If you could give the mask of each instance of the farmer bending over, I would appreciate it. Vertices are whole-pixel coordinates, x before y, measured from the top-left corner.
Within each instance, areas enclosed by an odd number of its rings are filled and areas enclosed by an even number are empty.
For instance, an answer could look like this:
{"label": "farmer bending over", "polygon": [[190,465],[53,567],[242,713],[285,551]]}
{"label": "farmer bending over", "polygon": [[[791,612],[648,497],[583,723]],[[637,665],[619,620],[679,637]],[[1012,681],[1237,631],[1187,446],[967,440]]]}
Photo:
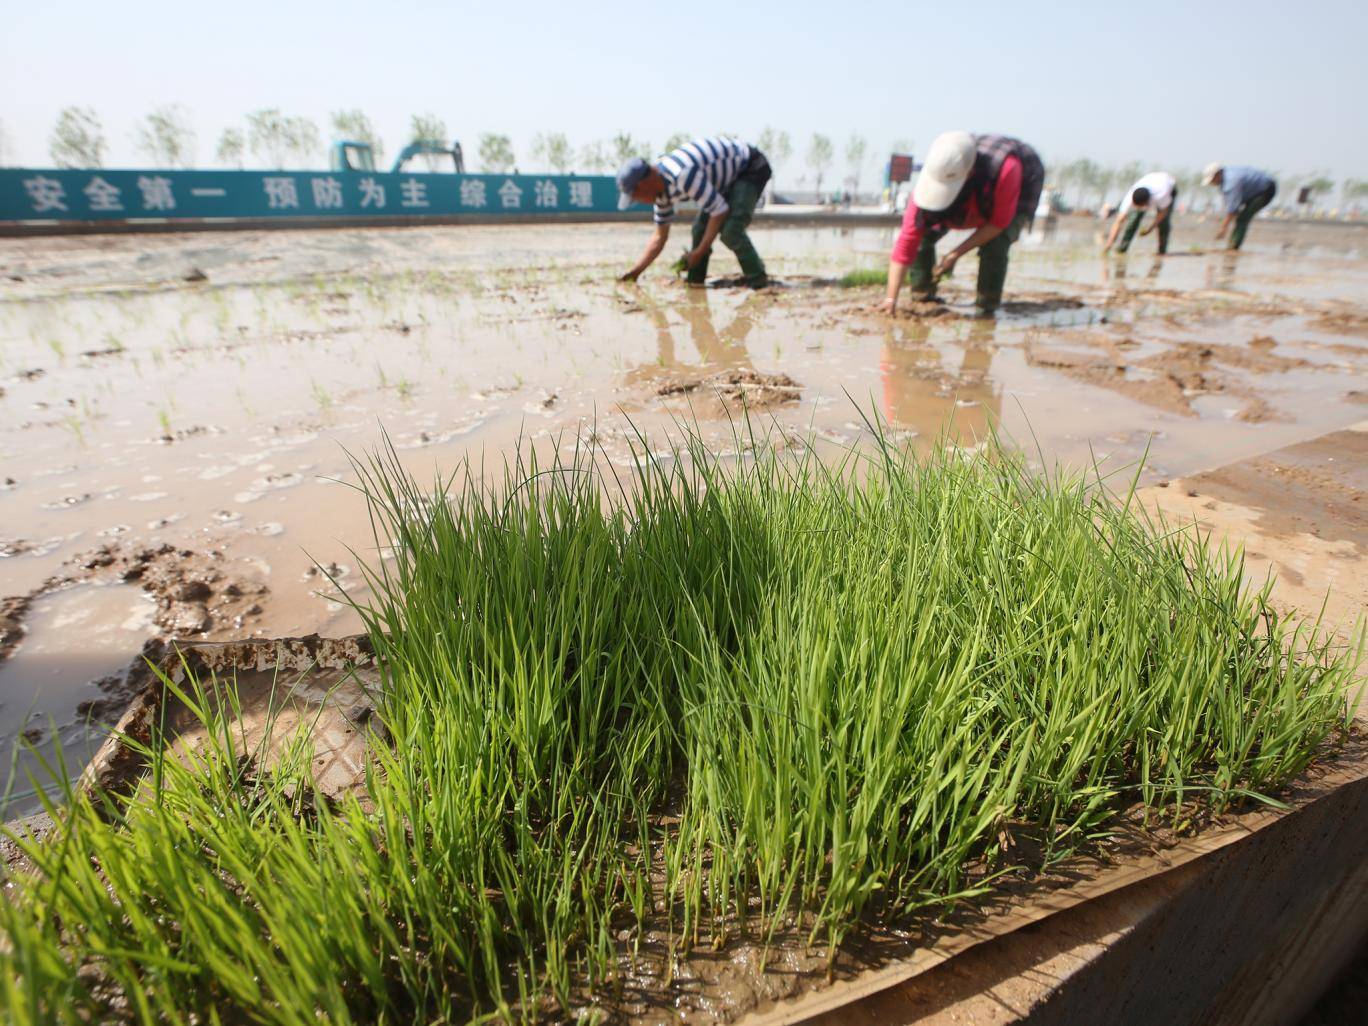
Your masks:
{"label": "farmer bending over", "polygon": [[1204,169],[1203,180],[1205,185],[1221,187],[1226,207],[1226,214],[1217,231],[1216,240],[1222,239],[1233,222],[1234,227],[1227,249],[1240,250],[1250,223],[1256,214],[1271,202],[1276,193],[1276,182],[1271,176],[1250,166],[1223,166],[1213,162]]}
{"label": "farmer bending over", "polygon": [[715,137],[692,140],[652,163],[636,157],[624,163],[616,176],[620,193],[619,209],[626,209],[634,203],[653,203],[655,231],[635,266],[620,277],[622,281],[635,281],[656,259],[665,248],[677,200],[695,200],[701,208],[692,228],[692,248],[684,257],[689,285],[704,285],[712,245],[718,237],[738,258],[746,284],[755,289],[769,285],[765,267],[746,232],[757,203],[772,173],[761,150],[731,138]]}
{"label": "farmer bending over", "polygon": [[[901,231],[893,249],[888,274],[887,296],[879,308],[893,314],[908,267],[912,267],[909,289],[927,299],[935,294],[937,280],[951,273],[957,261],[973,249],[980,249],[976,303],[982,313],[992,313],[999,306],[1008,265],[1010,247],[1033,218],[1044,182],[1043,163],[1034,149],[1015,138],[997,135],[972,135],[962,130],[941,134],[931,146],[907,207]],[[951,229],[974,228],[973,233],[936,263],[935,243]]]}
{"label": "farmer bending over", "polygon": [[1167,252],[1171,228],[1173,207],[1177,194],[1177,185],[1174,176],[1161,171],[1153,171],[1136,181],[1116,217],[1103,250],[1107,252],[1115,244],[1124,222],[1125,230],[1117,249],[1120,254],[1127,251],[1145,214],[1152,209],[1155,214],[1153,222],[1139,234],[1144,236],[1158,229],[1158,253],[1162,255]]}

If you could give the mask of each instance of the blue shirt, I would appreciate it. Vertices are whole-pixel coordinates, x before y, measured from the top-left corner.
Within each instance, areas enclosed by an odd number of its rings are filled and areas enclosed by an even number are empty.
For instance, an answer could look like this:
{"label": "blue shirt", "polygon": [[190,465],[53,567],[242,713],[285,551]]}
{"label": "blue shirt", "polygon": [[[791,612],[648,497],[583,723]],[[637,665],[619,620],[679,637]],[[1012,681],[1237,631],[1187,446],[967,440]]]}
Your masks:
{"label": "blue shirt", "polygon": [[1235,214],[1246,203],[1276,183],[1267,173],[1248,166],[1228,165],[1223,168],[1222,190],[1225,200],[1228,214]]}
{"label": "blue shirt", "polygon": [[748,144],[723,137],[701,138],[687,143],[658,160],[656,167],[667,185],[666,194],[656,202],[654,209],[654,223],[667,225],[673,220],[675,202],[682,199],[694,199],[709,216],[729,212],[729,205],[722,194],[744,168],[752,155]]}

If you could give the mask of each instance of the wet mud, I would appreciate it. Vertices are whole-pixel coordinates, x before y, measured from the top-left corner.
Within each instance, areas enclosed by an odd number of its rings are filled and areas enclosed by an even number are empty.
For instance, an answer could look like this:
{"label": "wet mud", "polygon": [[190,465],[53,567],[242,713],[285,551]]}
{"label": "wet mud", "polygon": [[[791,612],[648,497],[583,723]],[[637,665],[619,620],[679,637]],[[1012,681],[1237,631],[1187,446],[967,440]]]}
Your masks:
{"label": "wet mud", "polygon": [[[610,459],[628,463],[637,431],[655,439],[688,420],[722,453],[734,448],[736,420],[754,412],[768,425],[836,454],[867,440],[873,416],[897,439],[927,446],[943,434],[968,445],[995,429],[1050,464],[1125,466],[1149,454],[1143,481],[1177,480],[1319,437],[1361,421],[1368,388],[1368,231],[1265,225],[1236,261],[1216,252],[1178,260],[1100,261],[1096,224],[1066,219],[1055,234],[1028,236],[1014,247],[1004,306],[993,319],[974,316],[972,259],[933,302],[905,303],[896,318],[875,312],[883,286],[840,287],[848,271],[886,266],[891,229],[757,228],[753,235],[780,287],[687,289],[663,268],[630,287],[614,280],[641,245],[639,225],[389,229],[0,240],[0,436],[0,666],[22,655],[37,600],[85,585],[130,584],[150,605],[142,638],[231,638],[350,634],[360,627],[338,588],[358,589],[357,563],[382,558],[387,541],[373,538],[350,460],[388,442],[420,481],[468,462],[494,473],[509,450],[593,437]],[[42,709],[62,724],[84,723],[75,703]],[[34,709],[40,682],[0,703]],[[729,252],[714,257],[720,280],[735,277]]]}
{"label": "wet mud", "polygon": [[762,410],[784,403],[797,402],[801,395],[801,386],[785,373],[766,374],[749,367],[719,372],[702,378],[685,378],[665,383],[657,387],[656,394],[662,397],[700,394],[717,399],[724,408],[737,411]]}

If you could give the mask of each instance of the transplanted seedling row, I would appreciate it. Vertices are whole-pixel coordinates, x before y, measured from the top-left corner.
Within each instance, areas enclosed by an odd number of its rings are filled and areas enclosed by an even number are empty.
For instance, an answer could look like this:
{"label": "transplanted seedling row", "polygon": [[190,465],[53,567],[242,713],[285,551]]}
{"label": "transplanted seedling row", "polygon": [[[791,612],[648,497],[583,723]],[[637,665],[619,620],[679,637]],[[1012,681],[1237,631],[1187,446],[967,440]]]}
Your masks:
{"label": "transplanted seedling row", "polygon": [[690,436],[674,458],[652,459],[643,440],[635,477],[620,482],[590,450],[542,461],[521,452],[492,486],[478,467],[427,490],[406,476],[392,450],[358,467],[380,542],[394,551],[369,572],[375,600],[365,613],[384,677],[365,802],[328,803],[312,788],[307,739],[269,774],[236,749],[230,711],[191,694],[219,742],[191,761],[149,753],[154,769],[131,799],[73,797],[54,834],[29,848],[39,874],[1,903],[5,997],[11,1022],[91,1021],[119,1008],[136,1021],[393,1022],[555,1017],[592,1003],[611,1011],[643,937],[667,937],[681,959],[697,946],[800,930],[828,951],[863,925],[904,923],[984,886],[1007,865],[1000,837],[1028,834],[1040,848],[1037,866],[1073,851],[1138,803],[1171,825],[1198,804],[1216,810],[1278,791],[1348,724],[1345,693],[1354,661],[1311,628],[1291,626],[1242,586],[1240,558],[1139,516],[1133,504],[1078,474],[1032,475],[1021,457],[992,443],[973,453],[944,446],[921,458],[884,442],[836,467],[744,438],[745,459],[723,461]]}

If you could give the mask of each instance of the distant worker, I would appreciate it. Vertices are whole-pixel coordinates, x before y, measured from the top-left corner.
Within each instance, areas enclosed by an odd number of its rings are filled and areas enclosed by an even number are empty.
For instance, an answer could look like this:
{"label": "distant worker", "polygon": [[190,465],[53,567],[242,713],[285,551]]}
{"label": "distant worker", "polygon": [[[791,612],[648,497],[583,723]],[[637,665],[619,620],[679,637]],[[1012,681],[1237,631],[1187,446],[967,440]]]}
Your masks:
{"label": "distant worker", "polygon": [[[902,228],[891,254],[886,298],[879,307],[887,313],[895,313],[899,292],[911,265],[909,289],[927,299],[935,294],[937,281],[951,273],[957,261],[973,249],[980,249],[976,301],[979,311],[990,314],[1000,305],[1011,246],[1033,218],[1044,183],[1043,163],[1034,149],[1017,139],[999,135],[972,135],[961,130],[941,134],[932,144],[906,208]],[[973,233],[936,264],[935,245],[950,229],[974,228]]]}
{"label": "distant worker", "polygon": [[1241,248],[1249,225],[1256,214],[1270,203],[1276,194],[1276,181],[1266,173],[1251,167],[1213,163],[1204,168],[1203,179],[1204,185],[1221,187],[1227,211],[1216,234],[1216,240],[1222,239],[1233,222],[1234,228],[1227,249],[1236,250]]}
{"label": "distant worker", "polygon": [[692,248],[684,257],[689,285],[704,285],[713,242],[719,238],[737,257],[747,286],[761,289],[769,284],[764,264],[746,232],[756,206],[771,176],[771,167],[761,150],[731,138],[715,137],[692,140],[652,163],[638,157],[626,161],[618,171],[619,209],[626,209],[634,203],[653,204],[655,231],[635,266],[620,277],[622,281],[635,281],[656,259],[665,248],[677,201],[687,199],[696,201],[701,208],[692,228]]}
{"label": "distant worker", "polygon": [[1109,251],[1115,243],[1124,223],[1125,229],[1116,248],[1120,254],[1127,251],[1145,214],[1153,209],[1155,219],[1139,234],[1146,235],[1158,229],[1158,251],[1161,255],[1167,252],[1172,222],[1172,214],[1178,191],[1175,178],[1166,172],[1155,171],[1142,176],[1134,185],[1122,204],[1113,224],[1103,252]]}

